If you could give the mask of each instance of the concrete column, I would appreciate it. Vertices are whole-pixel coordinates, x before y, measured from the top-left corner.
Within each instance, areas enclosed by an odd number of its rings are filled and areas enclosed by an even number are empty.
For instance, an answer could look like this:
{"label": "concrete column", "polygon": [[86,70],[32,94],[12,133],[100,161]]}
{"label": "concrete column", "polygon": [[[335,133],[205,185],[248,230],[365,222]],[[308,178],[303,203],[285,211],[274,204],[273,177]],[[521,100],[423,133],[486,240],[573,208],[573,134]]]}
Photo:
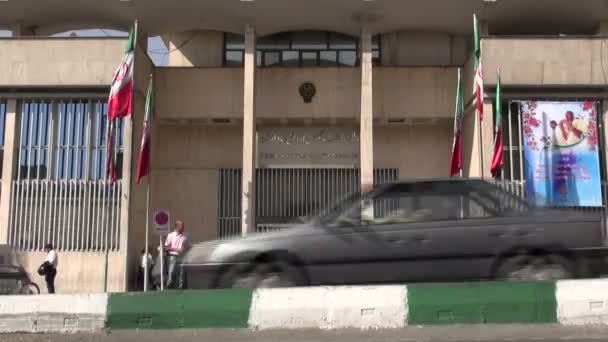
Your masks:
{"label": "concrete column", "polygon": [[7,101],[5,128],[4,148],[3,153],[2,180],[1,178],[2,189],[0,196],[0,244],[4,244],[8,243],[8,236],[10,220],[10,203],[12,192],[12,181],[16,178],[18,170],[19,162],[18,158],[19,154],[19,142],[20,123],[21,115],[19,114],[20,110],[17,99],[11,99]]}
{"label": "concrete column", "polygon": [[368,28],[364,26],[361,35],[361,101],[360,126],[360,158],[361,190],[364,191],[370,190],[374,185],[373,172],[373,104],[372,69],[372,36]]}
{"label": "concrete column", "polygon": [[490,167],[493,154],[494,124],[493,99],[486,99],[484,102],[484,108],[483,121],[480,123],[475,111],[476,105],[471,106],[465,113],[463,124],[463,175],[466,177],[479,178],[483,177],[488,178],[492,178]]}
{"label": "concrete column", "polygon": [[255,149],[256,138],[255,94],[256,42],[255,31],[253,25],[247,25],[245,29],[244,75],[244,91],[243,114],[243,141],[242,190],[241,199],[242,203],[241,222],[241,232],[244,237],[247,233],[255,231]]}
{"label": "concrete column", "polygon": [[[145,102],[145,97],[149,80],[153,67],[147,55],[147,42],[148,36],[146,32],[140,30],[137,34],[137,41],[134,59],[133,110],[132,116],[124,118],[122,168],[122,177],[119,181],[122,186],[120,214],[120,251],[124,261],[124,265],[110,264],[108,269],[107,290],[112,291],[127,291],[133,283],[137,256],[139,255],[139,249],[144,243],[144,230],[146,217],[145,213],[146,205],[146,185],[136,185],[133,175],[137,172],[137,161],[141,139]],[[115,278],[122,272],[122,279]]]}
{"label": "concrete column", "polygon": [[493,154],[494,144],[494,106],[493,108],[494,99],[485,99],[483,108],[484,112],[483,116],[483,120],[481,123],[482,134],[483,154],[483,176],[487,178],[492,178],[491,170],[491,166]]}

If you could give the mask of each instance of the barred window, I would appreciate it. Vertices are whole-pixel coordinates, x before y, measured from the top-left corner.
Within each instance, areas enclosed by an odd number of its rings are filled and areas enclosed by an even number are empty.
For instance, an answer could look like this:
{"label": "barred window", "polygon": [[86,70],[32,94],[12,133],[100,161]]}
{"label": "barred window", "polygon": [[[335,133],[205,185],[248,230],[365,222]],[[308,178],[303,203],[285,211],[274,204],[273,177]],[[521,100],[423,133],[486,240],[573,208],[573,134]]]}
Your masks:
{"label": "barred window", "polygon": [[[12,189],[9,243],[20,250],[41,251],[46,243],[51,243],[60,251],[102,251],[119,249],[120,233],[121,181],[110,185],[106,176],[107,144],[107,105],[103,99],[60,99],[56,100],[24,100],[19,102],[21,110],[19,136],[19,171],[12,183]],[[123,141],[123,120],[119,120],[115,140],[118,177],[121,176]]]}
{"label": "barred window", "polygon": [[[20,145],[20,179],[52,179],[59,180],[90,179],[97,180],[106,178],[107,144],[107,105],[105,101],[95,100],[61,100],[57,101],[45,100],[37,101],[24,101],[22,105]],[[118,126],[116,137],[117,155],[117,168],[119,179],[122,175],[123,131],[123,121],[121,120]],[[49,152],[52,144],[53,152]]]}

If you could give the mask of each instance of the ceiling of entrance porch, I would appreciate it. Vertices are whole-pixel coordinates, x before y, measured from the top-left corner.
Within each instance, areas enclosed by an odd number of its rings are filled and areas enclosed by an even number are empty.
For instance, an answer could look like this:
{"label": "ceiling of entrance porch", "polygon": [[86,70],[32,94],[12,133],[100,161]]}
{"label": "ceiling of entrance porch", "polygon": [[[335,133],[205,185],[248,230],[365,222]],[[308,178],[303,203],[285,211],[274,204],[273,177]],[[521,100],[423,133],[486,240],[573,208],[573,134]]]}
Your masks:
{"label": "ceiling of entrance porch", "polygon": [[45,35],[71,29],[96,27],[126,29],[134,19],[138,19],[143,30],[152,35],[196,29],[209,29],[242,33],[245,23],[253,23],[259,35],[291,30],[312,29],[336,31],[356,35],[361,31],[361,20],[369,21],[374,34],[402,30],[422,30],[470,33],[472,29],[472,14],[477,13],[481,19],[491,22],[490,30],[518,33],[520,27],[541,32],[545,28],[565,32],[586,32],[596,26],[598,21],[608,20],[608,2],[603,0],[396,0],[75,0],[1,0],[0,5],[0,27],[8,27],[20,23],[25,26],[37,28],[37,35]]}

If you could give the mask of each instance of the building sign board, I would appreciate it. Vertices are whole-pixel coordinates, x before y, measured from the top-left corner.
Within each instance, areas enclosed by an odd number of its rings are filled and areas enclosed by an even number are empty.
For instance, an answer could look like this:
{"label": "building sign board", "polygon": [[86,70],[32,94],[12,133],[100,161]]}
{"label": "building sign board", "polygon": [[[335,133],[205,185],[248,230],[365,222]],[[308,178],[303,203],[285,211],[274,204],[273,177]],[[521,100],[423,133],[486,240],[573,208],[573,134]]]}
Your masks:
{"label": "building sign board", "polygon": [[260,127],[258,131],[258,167],[357,167],[359,163],[359,128],[341,127]]}

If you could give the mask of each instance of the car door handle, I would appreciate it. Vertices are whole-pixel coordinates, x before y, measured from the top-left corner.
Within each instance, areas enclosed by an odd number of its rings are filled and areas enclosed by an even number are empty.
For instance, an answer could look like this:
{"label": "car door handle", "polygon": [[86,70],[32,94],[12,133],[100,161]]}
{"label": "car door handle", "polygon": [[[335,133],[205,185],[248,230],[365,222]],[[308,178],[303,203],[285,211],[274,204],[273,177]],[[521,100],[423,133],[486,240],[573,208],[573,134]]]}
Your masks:
{"label": "car door handle", "polygon": [[391,236],[387,237],[386,241],[390,243],[397,244],[401,244],[403,243],[403,239],[401,237],[397,236]]}
{"label": "car door handle", "polygon": [[493,238],[504,238],[508,235],[504,232],[490,232],[488,235]]}
{"label": "car door handle", "polygon": [[528,230],[518,230],[515,232],[516,236],[521,237],[525,237],[533,235],[533,233]]}
{"label": "car door handle", "polygon": [[412,238],[411,237],[411,241],[417,243],[427,243],[431,241],[431,240],[423,236],[416,236]]}

